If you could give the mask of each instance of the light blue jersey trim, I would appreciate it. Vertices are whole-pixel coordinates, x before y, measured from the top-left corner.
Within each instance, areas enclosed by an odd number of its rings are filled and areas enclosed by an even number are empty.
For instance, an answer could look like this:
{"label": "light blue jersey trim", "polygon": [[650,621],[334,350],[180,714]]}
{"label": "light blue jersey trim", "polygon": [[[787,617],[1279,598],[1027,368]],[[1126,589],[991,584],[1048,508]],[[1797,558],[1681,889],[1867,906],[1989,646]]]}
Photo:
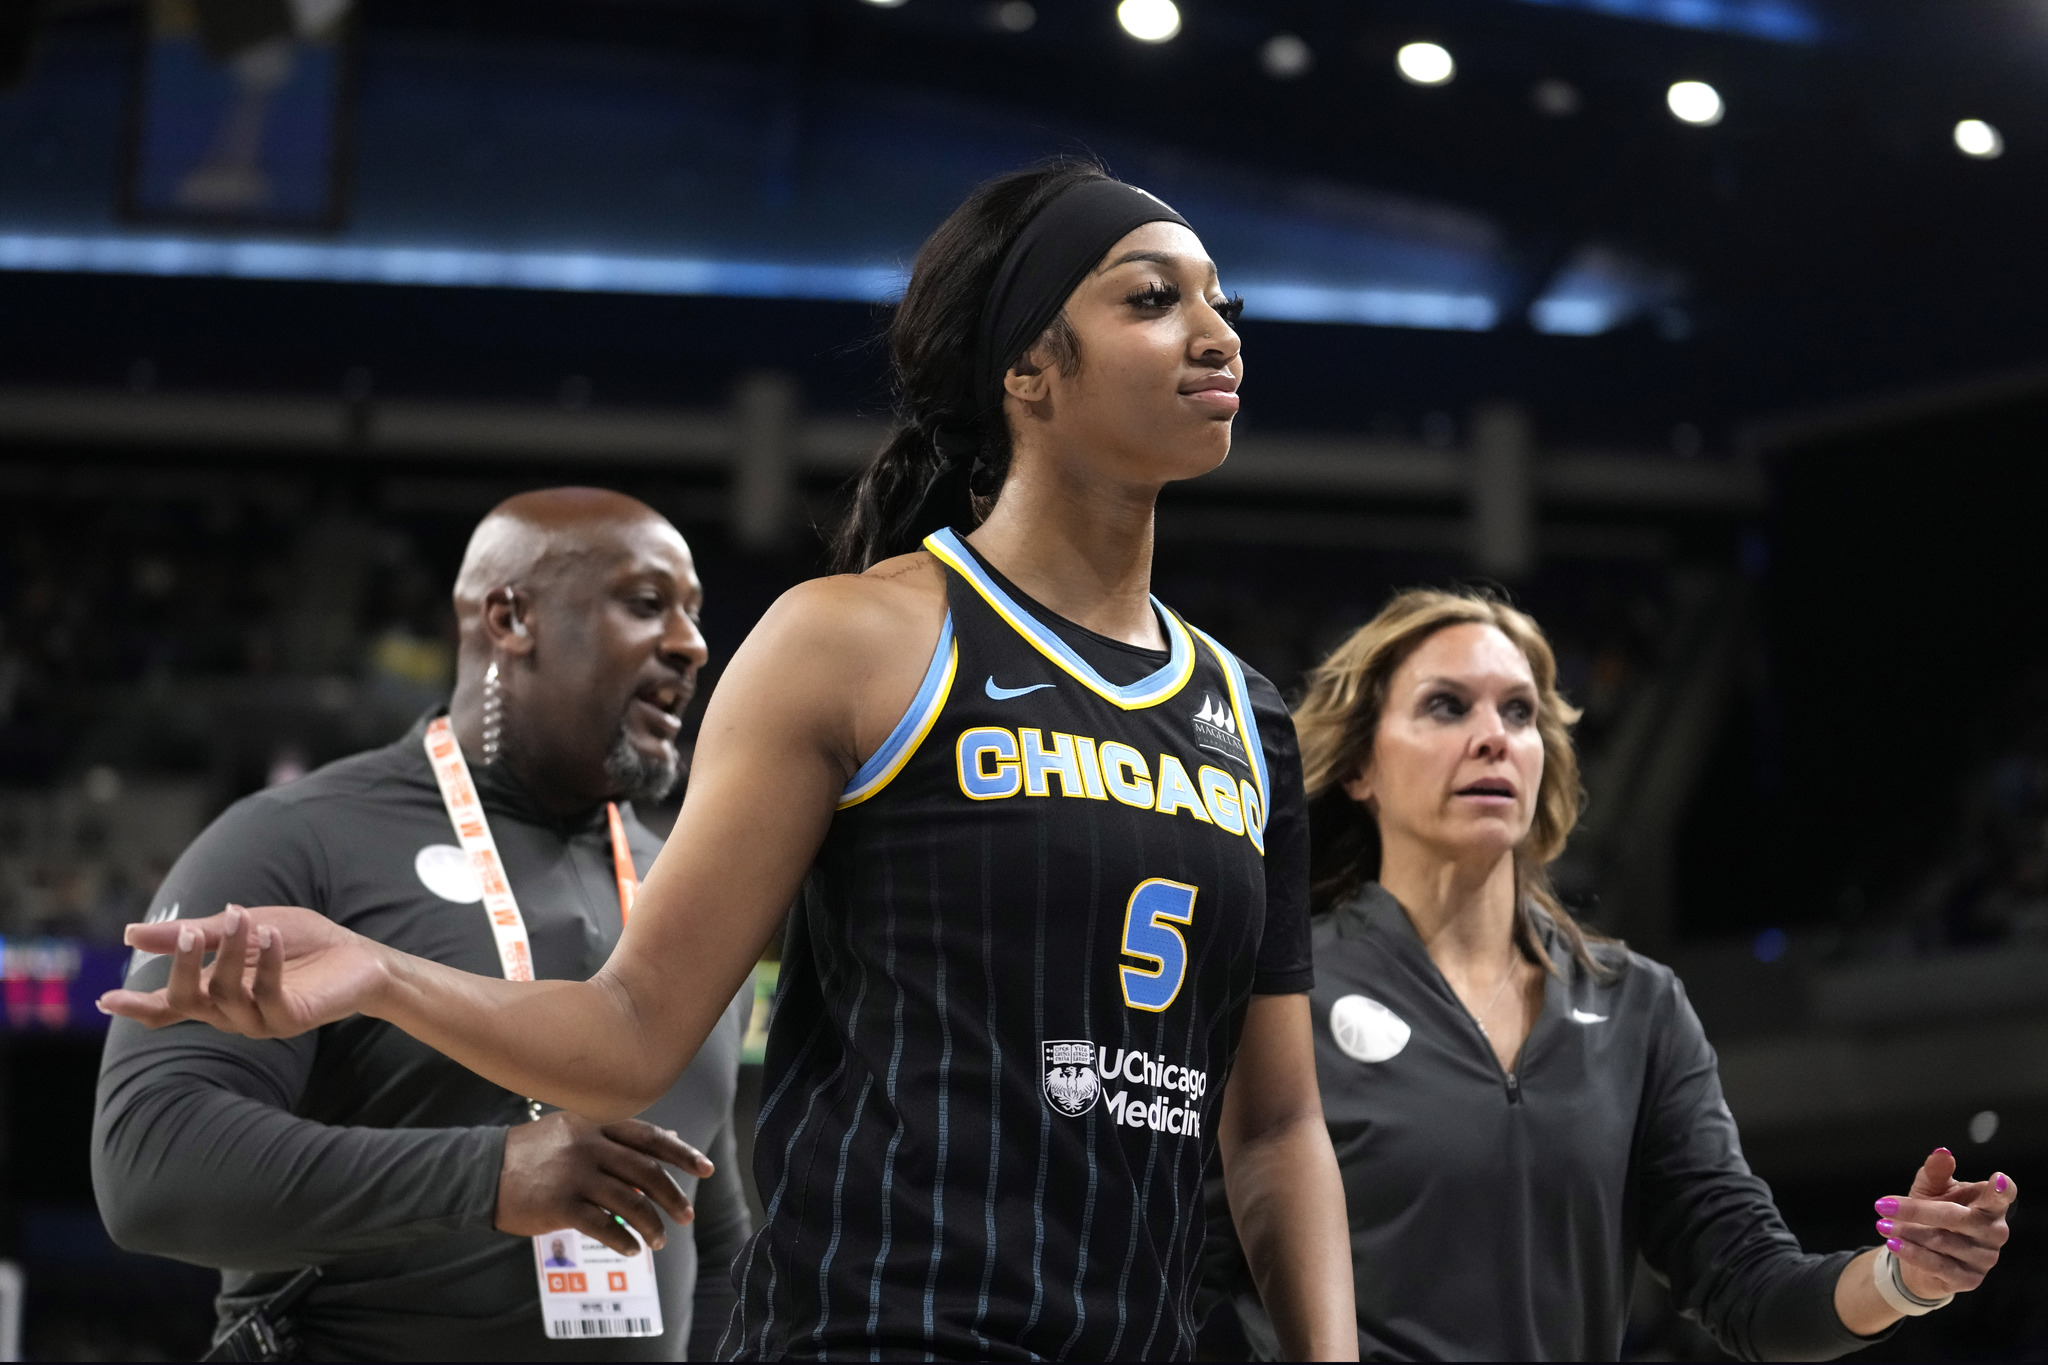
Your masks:
{"label": "light blue jersey trim", "polygon": [[919,691],[883,745],[858,770],[843,792],[836,808],[842,810],[866,800],[887,785],[914,754],[945,704],[957,669],[957,645],[949,611]]}
{"label": "light blue jersey trim", "polygon": [[1198,628],[1190,626],[1191,630],[1216,657],[1226,677],[1232,703],[1247,750],[1247,756],[1256,774],[1261,804],[1261,829],[1263,833],[1271,802],[1269,773],[1242,669],[1235,655]]}
{"label": "light blue jersey trim", "polygon": [[951,529],[942,529],[927,537],[923,546],[962,576],[997,613],[1043,655],[1098,695],[1127,711],[1156,705],[1179,693],[1193,673],[1194,651],[1186,626],[1155,597],[1150,599],[1170,643],[1169,659],[1158,671],[1126,687],[1109,683],[1075,651],[1012,598],[983,568]]}

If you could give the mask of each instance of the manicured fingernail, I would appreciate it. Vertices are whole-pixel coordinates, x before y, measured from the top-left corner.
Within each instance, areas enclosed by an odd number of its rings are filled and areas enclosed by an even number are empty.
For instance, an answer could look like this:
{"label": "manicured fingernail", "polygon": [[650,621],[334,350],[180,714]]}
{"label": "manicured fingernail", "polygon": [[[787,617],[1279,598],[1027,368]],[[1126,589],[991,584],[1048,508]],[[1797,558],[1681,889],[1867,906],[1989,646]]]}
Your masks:
{"label": "manicured fingernail", "polygon": [[94,1004],[96,1009],[104,1015],[111,1016],[113,1012],[101,1001],[95,1000]]}
{"label": "manicured fingernail", "polygon": [[243,922],[243,913],[239,907],[230,905],[224,915],[224,921],[226,932],[233,933],[241,929]]}
{"label": "manicured fingernail", "polygon": [[1895,1225],[1892,1219],[1879,1219],[1876,1223],[1876,1229],[1882,1234],[1888,1237],[1895,1231]]}
{"label": "manicured fingernail", "polygon": [[1896,1197],[1885,1197],[1876,1201],[1875,1208],[1879,1214],[1888,1217],[1895,1215],[1899,1212],[1900,1204]]}
{"label": "manicured fingernail", "polygon": [[177,941],[177,947],[180,952],[190,952],[198,945],[198,935],[193,929],[186,927],[179,930]]}
{"label": "manicured fingernail", "polygon": [[1903,1242],[1896,1238],[1886,1238],[1886,1244],[1887,1248],[1896,1253],[1903,1249]]}
{"label": "manicured fingernail", "polygon": [[2002,1194],[2006,1192],[2010,1183],[2007,1178],[2002,1172],[1994,1176],[1993,1184],[1996,1191]]}
{"label": "manicured fingernail", "polygon": [[1936,1147],[1933,1154],[1953,1156],[1953,1153],[1945,1147]]}
{"label": "manicured fingernail", "polygon": [[268,926],[260,926],[257,935],[259,948],[267,950],[273,946],[274,940],[274,930]]}

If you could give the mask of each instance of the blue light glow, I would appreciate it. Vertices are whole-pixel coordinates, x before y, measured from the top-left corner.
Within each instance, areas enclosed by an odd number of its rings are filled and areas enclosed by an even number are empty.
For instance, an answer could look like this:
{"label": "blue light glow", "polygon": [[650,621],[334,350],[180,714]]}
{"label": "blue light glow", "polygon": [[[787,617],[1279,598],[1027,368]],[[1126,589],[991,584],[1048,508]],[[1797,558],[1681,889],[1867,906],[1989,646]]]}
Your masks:
{"label": "blue light glow", "polygon": [[1498,320],[1495,302],[1485,295],[1393,288],[1351,288],[1257,280],[1236,282],[1246,298],[1247,316],[1257,319],[1355,324],[1485,332]]}
{"label": "blue light glow", "polygon": [[1789,938],[1783,930],[1775,927],[1762,930],[1755,937],[1752,947],[1754,956],[1763,963],[1774,963],[1784,956],[1789,946]]}
{"label": "blue light glow", "polygon": [[1593,336],[1606,332],[1619,321],[1620,311],[1605,300],[1586,298],[1544,298],[1530,305],[1531,323],[1535,330],[1544,334],[1570,336]]}
{"label": "blue light glow", "polygon": [[[899,297],[908,277],[896,267],[733,261],[614,254],[119,235],[97,236],[0,232],[0,270],[685,295],[885,302]],[[1498,309],[1485,294],[1263,281],[1243,284],[1253,317],[1279,320],[1477,331],[1493,328]]]}
{"label": "blue light glow", "polygon": [[900,295],[906,276],[894,267],[743,262],[588,253],[127,236],[89,236],[0,233],[0,269],[11,270],[635,293],[883,301]]}
{"label": "blue light glow", "polygon": [[1593,336],[1605,333],[1681,296],[1684,280],[1674,272],[1598,243],[1579,248],[1529,309],[1529,324],[1540,333],[1562,336]]}
{"label": "blue light glow", "polygon": [[1806,45],[1816,43],[1824,36],[1824,26],[1814,7],[1799,0],[1523,0],[1530,3],[1590,11],[1596,13],[1690,29],[1725,32],[1775,42]]}

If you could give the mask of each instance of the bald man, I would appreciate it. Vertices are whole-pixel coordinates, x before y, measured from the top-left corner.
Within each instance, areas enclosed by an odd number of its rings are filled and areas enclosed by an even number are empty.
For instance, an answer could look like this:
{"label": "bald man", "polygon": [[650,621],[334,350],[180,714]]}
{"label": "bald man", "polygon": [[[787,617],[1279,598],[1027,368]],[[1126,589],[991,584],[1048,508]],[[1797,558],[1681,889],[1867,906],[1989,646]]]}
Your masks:
{"label": "bald man", "polygon": [[[294,1040],[246,1040],[191,1024],[150,1031],[116,1019],[103,1059],[93,1153],[94,1184],[108,1229],[122,1247],[220,1268],[223,1329],[312,1265],[322,1277],[274,1326],[312,1359],[680,1359],[723,1329],[731,1289],[724,1270],[747,1231],[729,1122],[746,1001],[738,1000],[672,1092],[642,1119],[599,1128],[565,1113],[530,1122],[526,1103],[377,1021],[357,1017]],[[644,875],[660,844],[633,816],[631,801],[661,798],[678,779],[680,718],[708,652],[697,625],[702,593],[686,542],[668,522],[640,502],[599,489],[553,489],[509,499],[474,532],[454,593],[461,643],[449,715],[524,922],[535,976],[584,979],[601,966],[621,933],[626,893],[614,859],[613,809],[636,873]],[[500,972],[500,949],[424,745],[433,712],[398,741],[235,803],[187,849],[156,894],[150,918],[203,917],[230,903],[307,905],[386,943],[474,973]],[[617,1215],[655,1243],[665,1331],[661,1336],[552,1341],[544,1332],[532,1236],[572,1227],[617,1242]],[[136,989],[163,985],[167,959],[138,956],[127,978]]]}

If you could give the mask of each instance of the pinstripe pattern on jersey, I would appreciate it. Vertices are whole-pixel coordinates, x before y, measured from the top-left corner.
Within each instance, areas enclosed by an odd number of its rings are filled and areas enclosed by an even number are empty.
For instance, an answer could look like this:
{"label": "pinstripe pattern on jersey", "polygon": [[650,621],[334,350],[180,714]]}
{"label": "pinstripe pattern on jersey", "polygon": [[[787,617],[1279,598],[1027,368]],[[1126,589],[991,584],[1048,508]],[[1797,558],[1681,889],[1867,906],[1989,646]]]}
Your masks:
{"label": "pinstripe pattern on jersey", "polygon": [[[950,1076],[954,1043],[947,997],[947,964],[939,922],[933,919],[935,991],[941,1037],[938,1063],[937,1156],[934,1180],[932,1234],[923,1305],[923,1328],[928,1339],[935,1334],[936,1291],[945,1241],[944,1210],[950,1135],[949,1115],[951,1095]],[[935,836],[928,831],[927,842],[932,861],[930,880],[935,885],[940,879]]]}
{"label": "pinstripe pattern on jersey", "polygon": [[[1222,764],[1263,802],[1264,773],[1201,737],[1225,695],[1243,739],[1258,742],[1232,658],[1164,612],[1186,646],[1180,687],[1139,708],[1076,685],[1026,692],[955,685],[960,677],[1018,683],[1044,671],[1045,652],[993,605],[969,575],[949,572],[950,678],[886,783],[836,814],[787,932],[756,1150],[770,1216],[735,1270],[739,1303],[723,1350],[750,1357],[1077,1359],[1184,1356],[1193,1349],[1192,1290],[1203,1233],[1199,1194],[1220,1102],[1256,970],[1266,874],[1254,843],[1213,822],[1102,799],[969,800],[954,762],[959,734],[990,725],[1094,736],[1129,745],[1155,763]],[[1120,985],[1126,901],[1148,876],[1198,886],[1181,994],[1159,1013],[1125,1008]],[[1056,1109],[1050,1081],[1054,1043],[1087,1046],[1095,1099]],[[1166,1071],[1206,1076],[1204,1096],[1173,1098]],[[1142,673],[1157,666],[1102,653],[1100,668]],[[1164,1119],[1170,1101],[1201,1120],[1175,1133]],[[1062,647],[1107,650],[1077,632]]]}
{"label": "pinstripe pattern on jersey", "polygon": [[[1063,1345],[1060,1356],[1070,1358],[1083,1336],[1087,1321],[1087,1303],[1081,1287],[1087,1280],[1100,1174],[1097,1157],[1097,1135],[1091,1128],[1086,1137],[1087,1182],[1072,1295],[1075,1320],[1073,1332]],[[1100,827],[1091,825],[1089,829],[1090,858],[1089,923],[1085,951],[1092,957],[1101,896],[1100,876],[1101,866]],[[1082,1007],[1085,1014],[1089,1006],[1088,994],[1092,987],[1092,975],[1084,962]]]}
{"label": "pinstripe pattern on jersey", "polygon": [[928,536],[923,547],[961,575],[995,612],[1035,649],[1101,697],[1126,710],[1153,707],[1180,692],[1193,671],[1194,654],[1187,627],[1155,597],[1149,598],[1169,641],[1169,659],[1153,675],[1122,687],[1109,682],[1068,644],[1015,601],[1002,585],[987,573],[951,529],[945,529]]}
{"label": "pinstripe pattern on jersey", "polygon": [[884,975],[894,988],[892,1015],[893,1036],[884,1085],[884,1096],[898,1120],[889,1140],[881,1167],[880,1196],[877,1202],[880,1220],[880,1237],[869,1285],[866,1333],[870,1347],[878,1346],[884,1272],[893,1246],[895,1205],[890,1196],[894,1185],[896,1160],[906,1131],[903,1110],[897,1102],[897,1089],[906,1041],[904,1019],[907,997],[902,978],[897,973],[899,937],[896,931],[899,898],[886,893],[892,888],[885,885],[886,926],[885,931],[886,950]]}
{"label": "pinstripe pattern on jersey", "polygon": [[[799,1078],[803,1076],[802,1062],[809,1052],[811,1039],[807,1042],[763,1102],[757,1121],[757,1131],[761,1120],[778,1110],[783,1098]],[[733,1353],[747,1349],[747,1327],[743,1311],[745,1301],[736,1301],[716,1354],[722,1359],[732,1358]],[[765,1296],[773,1302],[775,1270],[772,1258],[758,1255],[763,1250],[759,1238],[754,1238],[746,1249],[743,1277],[751,1283],[757,1259],[767,1265],[770,1281]],[[785,1159],[784,1170],[764,1211],[764,1224],[771,1222],[781,1211],[788,1188],[788,1165]],[[804,1115],[791,1132],[788,1147],[793,1150],[809,1121],[811,1108],[816,1104],[818,1091],[813,1090]],[[759,1352],[767,1352],[770,1320],[763,1320]]]}
{"label": "pinstripe pattern on jersey", "polygon": [[[1043,1263],[1047,1237],[1045,1193],[1050,1163],[1050,1109],[1042,1103],[1039,1107],[1038,1155],[1033,1192],[1033,1220],[1032,1297],[1031,1310],[1025,1324],[1026,1336],[1036,1327],[1043,1309],[1044,1289]],[[1045,938],[1049,865],[1046,856],[1046,831],[1041,827],[1035,832],[1038,840],[1036,913],[1034,919],[1032,1020],[1035,1037],[1045,1038]]]}
{"label": "pinstripe pattern on jersey", "polygon": [[991,1051],[989,1106],[988,1174],[983,1213],[984,1256],[975,1313],[969,1330],[980,1352],[987,1355],[990,1344],[983,1328],[989,1311],[990,1290],[998,1248],[996,1216],[1001,1135],[1003,1052],[996,1010],[997,1000],[993,936],[993,866],[989,855],[992,831],[984,826],[979,832],[981,865],[980,900],[984,988],[988,1003],[986,1035]]}

